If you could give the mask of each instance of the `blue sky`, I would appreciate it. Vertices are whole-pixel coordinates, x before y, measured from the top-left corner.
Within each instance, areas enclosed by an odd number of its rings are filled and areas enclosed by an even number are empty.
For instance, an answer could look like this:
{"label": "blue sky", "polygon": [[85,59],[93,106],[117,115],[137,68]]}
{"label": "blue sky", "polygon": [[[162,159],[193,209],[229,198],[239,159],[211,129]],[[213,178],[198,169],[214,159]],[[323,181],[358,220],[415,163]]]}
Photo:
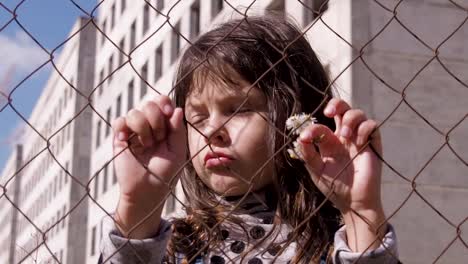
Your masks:
{"label": "blue sky", "polygon": [[[18,7],[19,0],[0,0],[0,2],[12,11],[16,8],[17,19],[26,30],[49,52],[61,44],[67,37],[74,23],[79,16],[87,16],[68,0],[26,0]],[[32,72],[49,59],[49,55],[27,35],[17,22],[13,21],[7,27],[0,31],[0,86],[7,85],[1,88],[3,93],[8,93]],[[52,68],[50,63],[18,86],[12,95],[12,104],[27,120],[51,72]],[[20,131],[25,129],[25,124],[9,105],[0,112],[0,172],[2,171],[14,145],[20,140]],[[76,0],[74,1],[90,14],[97,2],[94,0]],[[11,14],[0,5],[0,29],[12,18]],[[0,95],[0,109],[5,105],[6,99]],[[5,77],[10,68],[15,69],[10,78]],[[54,53],[56,58],[58,53]]]}

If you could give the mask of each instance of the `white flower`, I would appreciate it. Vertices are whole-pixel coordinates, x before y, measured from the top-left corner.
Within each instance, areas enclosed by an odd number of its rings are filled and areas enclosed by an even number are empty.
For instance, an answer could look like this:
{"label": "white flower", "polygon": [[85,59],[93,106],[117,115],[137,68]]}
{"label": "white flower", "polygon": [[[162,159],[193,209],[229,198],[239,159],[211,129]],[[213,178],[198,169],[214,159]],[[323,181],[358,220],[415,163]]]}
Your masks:
{"label": "white flower", "polygon": [[293,131],[293,134],[298,135],[302,132],[304,128],[311,124],[317,123],[317,119],[313,117],[309,114],[303,113],[300,114],[296,114],[288,118],[286,122],[286,128]]}
{"label": "white flower", "polygon": [[[301,134],[302,132],[308,125],[313,124],[317,122],[317,119],[313,117],[309,114],[303,113],[299,114],[296,114],[288,118],[286,122],[286,128],[293,131],[293,134],[297,136]],[[293,143],[294,149],[287,149],[287,151],[290,157],[294,159],[299,159],[303,160],[303,156],[300,148],[301,148],[299,144],[296,139]]]}

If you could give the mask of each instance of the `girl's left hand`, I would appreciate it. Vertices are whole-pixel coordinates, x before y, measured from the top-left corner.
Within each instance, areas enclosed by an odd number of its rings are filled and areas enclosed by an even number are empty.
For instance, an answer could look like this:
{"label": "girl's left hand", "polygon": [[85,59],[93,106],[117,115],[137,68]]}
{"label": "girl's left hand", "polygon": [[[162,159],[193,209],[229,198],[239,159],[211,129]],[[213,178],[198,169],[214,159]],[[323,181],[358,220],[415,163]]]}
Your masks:
{"label": "girl's left hand", "polygon": [[[382,207],[380,190],[382,165],[380,160],[366,143],[370,140],[370,144],[381,156],[382,148],[380,133],[376,130],[377,124],[374,120],[368,119],[363,111],[358,109],[353,109],[343,100],[333,98],[326,106],[324,113],[327,117],[334,118],[336,125],[336,129],[334,133],[327,127],[320,124],[313,124],[304,129],[300,135],[298,140],[306,167],[317,187],[326,195],[330,193],[333,181],[333,193],[329,198],[343,214],[349,213],[351,209],[359,212],[374,211],[382,211]],[[313,145],[314,139],[319,149],[319,154],[315,149]],[[363,151],[359,152],[364,147]]]}

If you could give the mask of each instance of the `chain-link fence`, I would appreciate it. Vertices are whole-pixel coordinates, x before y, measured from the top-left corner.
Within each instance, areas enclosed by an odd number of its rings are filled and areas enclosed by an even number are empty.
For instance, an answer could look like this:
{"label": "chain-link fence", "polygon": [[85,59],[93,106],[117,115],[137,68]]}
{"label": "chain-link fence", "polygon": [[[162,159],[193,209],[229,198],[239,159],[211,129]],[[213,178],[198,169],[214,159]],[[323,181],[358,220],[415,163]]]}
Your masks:
{"label": "chain-link fence", "polygon": [[[335,230],[342,221],[328,219],[322,227],[317,221],[333,216],[336,209],[327,201],[334,198],[336,184],[340,185],[348,170],[354,170],[361,152],[374,153],[383,164],[382,193],[386,216],[368,229],[377,234],[387,220],[396,230],[401,261],[407,263],[460,263],[467,258],[466,223],[468,218],[466,205],[467,189],[466,173],[468,146],[465,141],[467,109],[467,3],[462,1],[194,1],[101,1],[89,11],[76,1],[69,1],[81,16],[68,37],[56,47],[48,50],[23,24],[19,11],[29,0],[13,3],[0,3],[3,18],[0,34],[10,27],[17,27],[50,57],[16,83],[3,82],[0,96],[1,112],[12,111],[24,125],[25,134],[1,174],[0,221],[4,236],[0,240],[0,259],[6,263],[96,263],[100,255],[99,242],[106,233],[101,221],[104,216],[117,220],[114,212],[119,196],[119,181],[126,181],[115,165],[124,160],[123,155],[131,151],[149,175],[162,181],[162,196],[128,231],[131,236],[162,210],[164,215],[179,215],[172,229],[175,233],[168,247],[169,251],[186,250],[184,261],[193,262],[204,256],[213,263],[237,262],[262,263],[257,255],[269,253],[270,261],[283,262],[280,254],[285,254],[293,261],[297,260],[287,251],[293,245],[306,261],[331,260],[329,241],[308,240],[312,228],[326,227]],[[144,113],[143,104],[159,95],[173,95],[175,88],[181,94],[197,76],[203,76],[199,81],[243,88],[229,116],[208,134],[187,112],[184,120],[190,135],[204,142],[202,147],[193,147],[170,177],[162,178],[151,170],[150,159],[142,159],[136,134],[128,134],[130,146],[112,153],[113,136],[111,121],[135,108]],[[383,156],[369,141],[356,148],[348,161],[325,182],[328,189],[323,195],[304,178],[298,186],[276,173],[274,192],[266,194],[255,190],[271,163],[284,169],[276,172],[306,172],[303,163],[290,157],[298,154],[294,149],[295,133],[281,125],[289,114],[306,111],[319,118],[320,124],[329,122],[321,113],[331,98],[331,91],[376,120],[383,139]],[[209,184],[192,174],[206,153],[222,149],[216,139],[232,146],[255,141],[255,134],[237,141],[221,133],[244,117],[245,106],[259,118],[254,125],[266,124],[265,131],[276,135],[276,140],[259,146],[244,146],[256,155],[247,156],[259,162],[248,171],[248,179],[229,166],[222,166],[245,189],[227,202],[219,197],[232,196],[229,192],[212,196],[206,189]],[[239,212],[246,206],[266,206],[272,215],[262,219],[263,223],[283,228],[281,224],[288,224],[290,234],[283,243],[262,244],[275,234],[258,225],[245,233],[258,243],[232,240],[226,250],[221,247]],[[259,74],[252,72],[245,88],[239,82],[238,72],[219,63],[213,55],[227,54],[242,41],[251,42],[269,59],[267,67],[258,59]],[[302,33],[283,43],[255,35],[254,15],[274,13],[276,17],[287,16],[297,24]],[[21,112],[15,96],[19,90],[27,90],[29,81],[47,65],[52,66],[52,74],[30,117]],[[319,80],[321,70],[298,68],[296,58],[301,62],[306,55],[290,53],[304,39],[308,39],[331,80]],[[275,107],[262,111],[255,108],[255,89],[282,86],[276,101],[267,96]],[[220,24],[234,18],[238,20],[208,47],[194,44],[200,35]],[[145,264],[149,259],[129,239],[110,256],[100,257],[107,264],[119,250],[133,250],[137,260]],[[175,72],[181,56],[188,49],[191,55],[184,59],[191,62],[187,69]],[[220,92],[205,98],[205,104],[217,102]],[[315,202],[303,207],[296,204],[308,197]],[[371,222],[353,209],[357,221]],[[293,95],[286,93],[284,86],[291,86]],[[175,179],[183,172],[182,186]],[[274,153],[262,161],[262,153]],[[314,142],[318,147],[322,143],[319,136]],[[281,202],[272,206],[267,204],[272,200]],[[284,219],[274,216],[277,209]],[[301,87],[302,94],[296,91],[294,85]],[[180,155],[164,159],[179,160]],[[261,131],[247,126],[246,131]]]}

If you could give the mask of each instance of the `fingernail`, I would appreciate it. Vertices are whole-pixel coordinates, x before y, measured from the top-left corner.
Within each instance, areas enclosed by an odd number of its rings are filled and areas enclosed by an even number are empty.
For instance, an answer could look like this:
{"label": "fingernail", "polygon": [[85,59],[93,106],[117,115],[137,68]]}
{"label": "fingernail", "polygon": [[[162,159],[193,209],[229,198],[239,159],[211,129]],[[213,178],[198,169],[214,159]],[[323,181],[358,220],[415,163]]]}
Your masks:
{"label": "fingernail", "polygon": [[362,137],[358,136],[356,142],[358,146],[364,145],[363,144],[364,142],[362,141],[364,141]]}
{"label": "fingernail", "polygon": [[121,142],[122,141],[126,140],[126,137],[124,132],[119,132],[118,134],[118,138]]}
{"label": "fingernail", "polygon": [[327,115],[331,115],[335,114],[336,110],[335,107],[331,106],[327,107],[325,110],[325,114]]}
{"label": "fingernail", "polygon": [[346,126],[344,126],[341,130],[341,136],[345,138],[350,138],[352,134],[352,132],[350,128]]}
{"label": "fingernail", "polygon": [[171,115],[173,111],[173,107],[170,105],[165,105],[163,108],[164,113],[167,115]]}
{"label": "fingernail", "polygon": [[318,144],[322,142],[325,136],[325,134],[321,134],[321,135],[314,138],[313,141],[314,144]]}

